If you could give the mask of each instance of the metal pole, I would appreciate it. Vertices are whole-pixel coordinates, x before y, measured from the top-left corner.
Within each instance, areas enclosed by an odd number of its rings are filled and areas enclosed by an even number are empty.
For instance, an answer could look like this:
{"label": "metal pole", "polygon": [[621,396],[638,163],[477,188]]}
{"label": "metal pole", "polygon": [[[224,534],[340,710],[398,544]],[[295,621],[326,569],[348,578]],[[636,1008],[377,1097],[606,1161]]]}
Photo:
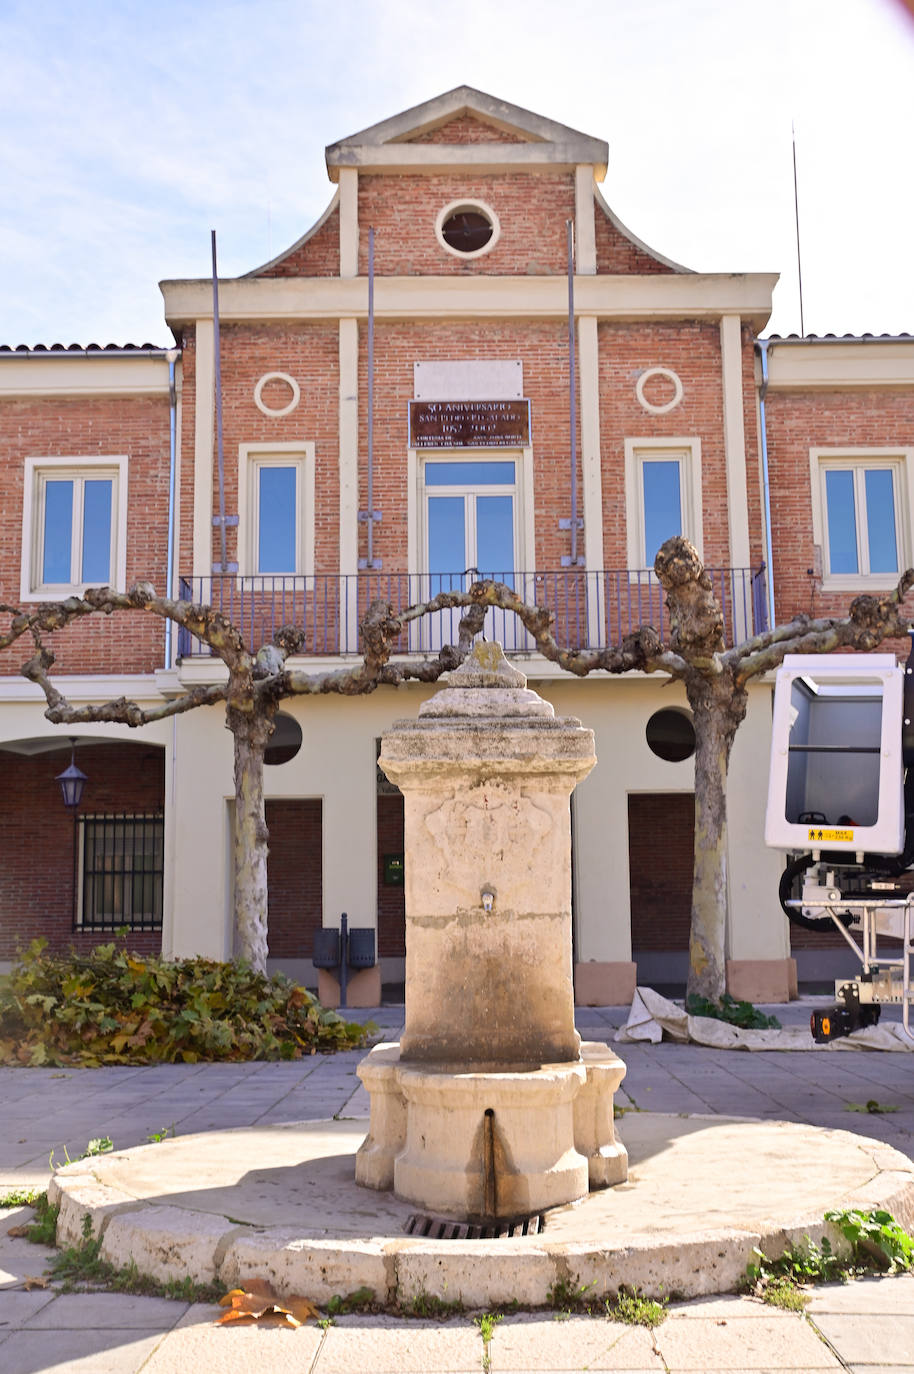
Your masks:
{"label": "metal pole", "polygon": [[348,915],[344,911],[341,915],[340,928],[340,1007],[347,1008],[348,959]]}
{"label": "metal pole", "polygon": [[568,271],[568,329],[569,351],[569,406],[570,428],[571,494],[571,567],[578,566],[578,528],[576,450],[576,361],[575,338],[574,275],[574,221],[569,219],[566,223]]}
{"label": "metal pole", "polygon": [[78,811],[74,807],[73,814],[73,862],[72,885],[72,907],[71,922],[73,930],[77,928],[78,909],[78,896],[77,892],[78,884]]}
{"label": "metal pole", "polygon": [[793,181],[794,185],[795,222],[798,274],[800,321],[800,330],[801,336],[805,336],[802,277],[798,204],[798,189],[795,130],[792,122]]}
{"label": "metal pole", "polygon": [[221,374],[220,339],[216,238],[216,230],[211,230],[213,303],[214,351],[215,375],[215,397],[219,494],[220,564],[220,572],[225,573],[227,569],[226,526],[224,471]]}
{"label": "metal pole", "polygon": [[[174,593],[174,528],[176,489],[176,373],[177,350],[169,350],[167,357],[169,369],[170,433],[169,488],[168,501],[168,520],[166,562],[166,581],[165,596],[171,598]],[[166,671],[172,667],[172,652],[173,622],[168,618],[165,623],[165,659],[164,666]]]}
{"label": "metal pole", "polygon": [[368,419],[367,440],[367,509],[368,515],[367,536],[367,560],[369,570],[374,567],[373,543],[374,506],[373,501],[373,460],[374,370],[374,228],[370,226],[368,242],[368,295],[367,388]]}

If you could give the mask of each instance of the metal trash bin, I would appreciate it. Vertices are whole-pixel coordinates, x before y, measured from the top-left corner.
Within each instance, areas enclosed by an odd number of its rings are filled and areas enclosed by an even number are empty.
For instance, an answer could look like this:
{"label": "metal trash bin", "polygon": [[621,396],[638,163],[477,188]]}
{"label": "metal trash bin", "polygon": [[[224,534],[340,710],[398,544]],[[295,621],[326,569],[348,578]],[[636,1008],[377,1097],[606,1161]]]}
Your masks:
{"label": "metal trash bin", "polygon": [[312,960],[314,966],[319,969],[336,969],[340,964],[340,932],[335,928],[322,928],[314,932]]}
{"label": "metal trash bin", "polygon": [[373,968],[376,962],[375,951],[375,930],[371,928],[352,928],[349,932],[348,964],[353,968]]}

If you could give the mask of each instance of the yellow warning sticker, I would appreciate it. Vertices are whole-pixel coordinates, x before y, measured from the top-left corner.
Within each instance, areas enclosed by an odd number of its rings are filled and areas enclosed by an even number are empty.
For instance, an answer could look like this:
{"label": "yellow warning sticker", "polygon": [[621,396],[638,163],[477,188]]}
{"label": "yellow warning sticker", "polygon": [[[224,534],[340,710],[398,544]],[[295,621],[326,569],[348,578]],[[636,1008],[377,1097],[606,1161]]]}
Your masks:
{"label": "yellow warning sticker", "polygon": [[852,829],[842,829],[810,827],[808,831],[808,839],[810,843],[819,843],[854,842],[854,833]]}

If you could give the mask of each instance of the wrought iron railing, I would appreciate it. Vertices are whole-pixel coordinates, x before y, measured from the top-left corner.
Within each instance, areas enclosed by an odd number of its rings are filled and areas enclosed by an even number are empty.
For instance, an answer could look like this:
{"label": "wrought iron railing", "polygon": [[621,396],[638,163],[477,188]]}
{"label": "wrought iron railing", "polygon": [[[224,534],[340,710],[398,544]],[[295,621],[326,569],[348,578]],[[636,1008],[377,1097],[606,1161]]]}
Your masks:
{"label": "wrought iron railing", "polygon": [[[440,592],[467,588],[480,575],[471,570],[452,574],[422,574],[363,572],[352,575],[277,575],[196,577],[180,579],[180,598],[215,607],[237,626],[253,651],[271,641],[278,628],[292,624],[304,634],[302,653],[308,657],[361,653],[359,624],[373,600],[389,602],[396,611],[428,600]],[[663,590],[652,570],[570,570],[536,573],[515,571],[486,574],[513,587],[524,601],[547,607],[554,615],[553,635],[561,645],[574,648],[593,648],[616,643],[643,624],[652,624],[665,639],[670,626]],[[758,568],[707,568],[724,615],[726,643],[734,644],[768,627],[765,565]],[[444,610],[410,624],[395,647],[397,652],[434,652],[444,644],[457,642],[461,609]],[[512,612],[491,608],[483,631],[489,639],[498,639],[510,653],[535,650],[535,643]],[[209,648],[182,629],[178,643],[180,657],[208,656]]]}

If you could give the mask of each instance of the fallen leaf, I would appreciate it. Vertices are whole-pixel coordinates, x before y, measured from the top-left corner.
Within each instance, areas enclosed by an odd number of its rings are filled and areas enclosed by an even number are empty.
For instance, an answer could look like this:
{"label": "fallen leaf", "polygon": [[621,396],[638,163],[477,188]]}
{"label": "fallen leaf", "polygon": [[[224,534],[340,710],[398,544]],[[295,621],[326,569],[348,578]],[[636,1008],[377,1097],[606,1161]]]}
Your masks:
{"label": "fallen leaf", "polygon": [[320,1315],[318,1308],[307,1298],[296,1294],[283,1300],[277,1297],[268,1280],[255,1278],[245,1281],[243,1287],[232,1289],[219,1300],[220,1306],[228,1308],[213,1324],[248,1323],[255,1321],[263,1325],[275,1325],[297,1328],[310,1319],[318,1320]]}

